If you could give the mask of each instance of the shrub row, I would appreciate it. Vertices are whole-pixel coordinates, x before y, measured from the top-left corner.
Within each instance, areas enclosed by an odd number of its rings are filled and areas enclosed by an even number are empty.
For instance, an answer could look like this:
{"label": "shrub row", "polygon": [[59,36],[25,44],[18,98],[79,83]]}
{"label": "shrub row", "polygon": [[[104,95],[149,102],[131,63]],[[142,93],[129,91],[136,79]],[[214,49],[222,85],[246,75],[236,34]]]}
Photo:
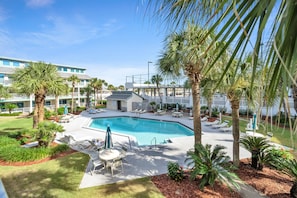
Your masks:
{"label": "shrub row", "polygon": [[41,147],[35,148],[25,148],[21,147],[18,141],[12,138],[7,137],[3,136],[0,136],[0,159],[7,162],[25,162],[38,160],[43,159],[47,157],[53,156],[61,152],[68,150],[69,148],[67,145],[63,144],[50,148]]}
{"label": "shrub row", "polygon": [[16,112],[12,113],[11,114],[9,113],[0,113],[0,116],[20,116],[18,115],[22,114],[22,112]]}

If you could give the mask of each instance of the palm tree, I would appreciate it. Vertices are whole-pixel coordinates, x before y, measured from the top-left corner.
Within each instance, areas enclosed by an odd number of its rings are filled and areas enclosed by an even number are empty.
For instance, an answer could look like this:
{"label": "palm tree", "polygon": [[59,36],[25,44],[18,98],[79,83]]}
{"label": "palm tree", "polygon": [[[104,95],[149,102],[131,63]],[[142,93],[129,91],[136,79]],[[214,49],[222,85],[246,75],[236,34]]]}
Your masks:
{"label": "palm tree", "polygon": [[162,105],[162,98],[160,92],[160,87],[159,89],[160,84],[163,80],[162,76],[158,74],[154,75],[153,75],[151,79],[151,82],[154,84],[156,84],[159,97],[160,97],[160,102]]}
{"label": "palm tree", "polygon": [[80,80],[77,75],[74,75],[74,74],[70,76],[67,80],[72,83],[72,97],[71,110],[72,114],[74,111],[74,93],[76,84],[80,82]]}
{"label": "palm tree", "polygon": [[[284,0],[278,1],[268,1],[258,0],[252,1],[246,0],[238,1],[234,0],[230,1],[219,1],[197,0],[188,1],[182,0],[168,0],[154,1],[150,0],[149,4],[153,9],[153,15],[163,22],[163,20],[167,21],[169,26],[179,27],[187,24],[187,20],[192,20],[197,23],[203,25],[207,25],[211,30],[216,30],[217,33],[216,40],[223,40],[226,42],[220,52],[232,45],[234,48],[229,61],[225,68],[227,70],[231,67],[232,63],[235,58],[242,57],[248,51],[252,50],[253,60],[253,64],[251,86],[254,85],[254,78],[256,74],[257,63],[261,58],[260,53],[260,49],[263,43],[266,43],[265,47],[268,55],[265,59],[265,65],[269,65],[269,71],[271,78],[267,79],[266,84],[266,91],[267,99],[272,100],[276,97],[275,91],[280,83],[283,83],[282,91],[287,93],[287,88],[296,83],[294,79],[296,64],[295,54],[297,54],[295,28],[297,25],[297,6],[295,1]],[[223,55],[218,52],[218,56]]]}
{"label": "palm tree", "polygon": [[54,86],[52,92],[51,90],[52,95],[53,93],[55,97],[55,111],[56,113],[59,105],[59,96],[66,94],[68,94],[68,90],[69,90],[68,84],[63,80],[65,79],[59,78],[58,78],[55,83],[57,84]]}
{"label": "palm tree", "polygon": [[183,74],[187,75],[192,86],[193,108],[193,113],[194,117],[193,120],[195,139],[195,144],[201,143],[201,129],[200,106],[200,84],[203,77],[208,68],[208,62],[213,49],[208,49],[209,45],[212,41],[211,35],[205,35],[209,31],[201,29],[197,26],[188,23],[187,29],[179,33],[174,33],[170,35],[166,41],[165,46],[165,51],[162,56],[158,63],[160,72],[161,74],[166,75],[179,76]]}
{"label": "palm tree", "polygon": [[10,96],[9,92],[8,87],[4,87],[4,86],[0,84],[0,99],[3,98],[9,98]]}
{"label": "palm tree", "polygon": [[94,108],[96,106],[96,102],[97,96],[96,98],[98,87],[98,79],[96,78],[92,78],[90,81],[90,85],[93,89],[94,93]]}
{"label": "palm tree", "polygon": [[108,90],[114,90],[117,89],[113,86],[115,85],[109,84],[107,87]]}
{"label": "palm tree", "polygon": [[90,96],[92,92],[92,88],[90,84],[88,84],[87,87],[85,87],[81,89],[80,90],[82,95],[86,94],[86,107],[87,109],[90,108]]}
{"label": "palm tree", "polygon": [[125,86],[124,85],[120,85],[118,88],[118,89],[123,91],[124,89],[125,91]]}
{"label": "palm tree", "polygon": [[98,80],[98,90],[100,90],[100,102],[101,106],[103,103],[102,96],[103,92],[103,88],[104,86],[108,86],[108,84],[105,80],[99,79]]}
{"label": "palm tree", "polygon": [[14,87],[18,88],[19,92],[27,95],[34,94],[35,98],[35,104],[33,116],[33,128],[36,128],[39,122],[42,122],[44,119],[44,106],[46,95],[52,91],[56,86],[56,82],[59,76],[55,65],[39,62],[35,63],[31,62],[27,67],[21,69],[17,69],[13,75]]}

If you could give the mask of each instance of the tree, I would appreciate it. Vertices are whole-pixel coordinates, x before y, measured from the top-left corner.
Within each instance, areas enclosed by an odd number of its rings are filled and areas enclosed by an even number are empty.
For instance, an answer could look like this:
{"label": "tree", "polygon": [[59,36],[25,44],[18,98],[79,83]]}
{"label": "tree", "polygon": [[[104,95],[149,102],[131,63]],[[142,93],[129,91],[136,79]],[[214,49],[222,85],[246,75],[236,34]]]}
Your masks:
{"label": "tree", "polygon": [[[197,0],[188,1],[184,0],[170,0],[152,1],[149,1],[149,7],[153,8],[152,15],[162,22],[166,21],[168,25],[177,28],[185,26],[190,19],[198,24],[209,27],[210,32],[216,30],[217,34],[215,41],[224,40],[225,42],[221,49],[221,53],[231,45],[235,48],[232,52],[228,62],[225,67],[225,72],[232,67],[232,62],[236,59],[242,60],[244,54],[248,51],[252,52],[253,59],[252,78],[250,84],[252,90],[254,84],[254,78],[256,75],[258,62],[262,57],[260,54],[260,48],[265,43],[267,55],[263,63],[268,66],[268,71],[270,78],[266,80],[265,93],[267,100],[273,100],[277,96],[275,90],[278,89],[279,84],[282,84],[282,92],[287,92],[287,88],[297,84],[294,79],[296,64],[296,58],[297,50],[296,46],[297,40],[295,28],[297,25],[297,5],[295,1],[284,0],[278,1],[268,1],[258,0],[252,1],[246,0],[238,1],[234,0],[230,1],[219,1]],[[218,53],[217,58],[223,55]],[[216,63],[215,59],[212,64]]]}
{"label": "tree", "polygon": [[115,85],[109,84],[107,87],[108,90],[115,90],[117,89],[113,86]]}
{"label": "tree", "polygon": [[103,88],[104,86],[108,86],[108,84],[105,80],[99,79],[98,80],[98,88],[100,91],[100,102],[101,106],[103,103],[102,96],[103,92]]}
{"label": "tree", "polygon": [[159,97],[160,97],[160,102],[162,105],[162,98],[160,92],[160,87],[159,89],[160,84],[163,80],[162,76],[158,74],[154,75],[153,75],[151,79],[151,82],[154,84],[156,84]]}
{"label": "tree", "polygon": [[81,89],[80,90],[82,95],[85,94],[86,94],[86,107],[87,109],[90,108],[90,104],[91,100],[90,102],[90,96],[92,92],[92,86],[91,88],[90,84],[88,84],[87,87],[85,87]]}
{"label": "tree", "polygon": [[38,128],[35,134],[35,138],[37,139],[39,147],[40,146],[49,147],[51,142],[53,142],[55,138],[56,134],[56,132],[63,132],[64,130],[63,126],[60,125],[52,122],[50,122],[44,121],[46,122],[41,122],[38,124]]}
{"label": "tree", "polygon": [[38,62],[36,63],[32,62],[26,67],[21,69],[17,69],[13,75],[13,85],[17,88],[19,92],[27,95],[34,94],[35,98],[35,104],[33,116],[33,128],[36,128],[39,122],[42,122],[44,119],[44,105],[47,94],[52,92],[56,85],[56,82],[59,77],[56,66],[42,62]]}
{"label": "tree", "polygon": [[17,105],[12,103],[6,103],[5,105],[5,109],[8,109],[9,113],[10,115],[11,113],[11,111],[16,108],[17,108]]}
{"label": "tree", "polygon": [[80,82],[80,80],[77,75],[73,75],[75,74],[72,75],[67,79],[70,83],[71,81],[72,87],[72,96],[71,111],[73,114],[74,110],[74,93],[76,84]]}
{"label": "tree", "polygon": [[51,90],[52,95],[53,93],[55,97],[55,112],[57,112],[59,104],[59,96],[63,95],[64,94],[68,94],[68,90],[69,90],[68,84],[63,80],[65,79],[59,78],[58,78],[55,83],[57,84],[54,86],[52,92]]}
{"label": "tree", "polygon": [[193,108],[193,122],[194,128],[195,144],[201,143],[201,129],[200,106],[200,84],[203,77],[208,68],[210,58],[213,49],[208,49],[209,45],[212,41],[212,35],[206,35],[208,31],[200,28],[192,24],[188,24],[187,29],[179,33],[174,33],[169,36],[165,43],[165,49],[158,64],[161,74],[166,75],[179,76],[183,74],[186,74],[192,86]]}
{"label": "tree", "polygon": [[0,84],[0,99],[5,98],[9,98],[10,96],[9,92],[8,87],[4,87],[4,86]]}
{"label": "tree", "polygon": [[120,90],[125,90],[125,86],[123,85],[121,85],[117,88]]}

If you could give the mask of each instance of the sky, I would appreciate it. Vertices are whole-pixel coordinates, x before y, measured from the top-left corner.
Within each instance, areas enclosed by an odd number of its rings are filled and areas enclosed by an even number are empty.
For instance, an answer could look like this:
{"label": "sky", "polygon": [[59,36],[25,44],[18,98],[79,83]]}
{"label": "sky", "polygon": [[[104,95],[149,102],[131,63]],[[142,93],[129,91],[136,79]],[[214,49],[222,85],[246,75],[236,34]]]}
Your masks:
{"label": "sky", "polygon": [[[150,73],[156,73],[156,63],[163,47],[163,41],[166,35],[164,31],[145,14],[145,6],[138,0],[0,0],[0,56],[5,57],[35,61],[42,61],[54,64],[61,64],[80,67],[87,69],[86,73],[90,76],[102,79],[115,86],[124,85],[126,81],[126,76],[130,76],[140,74],[147,76],[149,66]],[[149,61],[153,63],[148,64]]]}

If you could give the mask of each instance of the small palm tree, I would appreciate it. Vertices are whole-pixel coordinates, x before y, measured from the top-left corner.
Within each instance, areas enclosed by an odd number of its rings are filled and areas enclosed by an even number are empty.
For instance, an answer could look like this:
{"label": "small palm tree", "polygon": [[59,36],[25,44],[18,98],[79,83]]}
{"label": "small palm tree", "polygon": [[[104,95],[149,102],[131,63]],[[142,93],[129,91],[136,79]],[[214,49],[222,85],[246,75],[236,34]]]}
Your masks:
{"label": "small palm tree", "polygon": [[222,150],[227,148],[221,145],[216,145],[211,151],[211,145],[207,144],[204,146],[201,144],[196,144],[194,151],[191,150],[187,152],[187,156],[185,162],[188,162],[188,166],[192,167],[191,178],[195,179],[197,175],[203,175],[199,186],[202,190],[205,185],[209,185],[213,186],[215,181],[217,180],[231,187],[239,188],[240,180],[236,174],[231,172],[235,168],[230,161],[230,157],[225,154],[227,153]]}
{"label": "small palm tree", "polygon": [[269,151],[269,149],[271,146],[266,138],[260,137],[250,136],[246,136],[248,137],[241,138],[240,141],[241,145],[252,154],[251,159],[252,159],[252,163],[251,166],[256,169],[261,170],[263,169],[263,165],[264,161],[268,162],[268,157],[271,155],[268,155]]}
{"label": "small palm tree", "polygon": [[71,82],[72,84],[72,98],[71,111],[73,114],[74,110],[74,93],[76,84],[80,82],[80,80],[77,75],[71,75],[67,80]]}
{"label": "small palm tree", "polygon": [[12,111],[12,110],[18,107],[16,106],[18,105],[11,103],[6,103],[5,106],[6,110],[7,108],[9,112],[10,115]]}
{"label": "small palm tree", "polygon": [[40,122],[38,125],[38,126],[37,130],[35,134],[35,138],[37,139],[39,146],[49,147],[51,142],[55,139],[56,132],[63,132],[64,130],[63,126],[60,125],[52,122],[48,122],[44,121],[46,122]]}
{"label": "small palm tree", "polygon": [[296,159],[289,159],[291,160],[286,160],[279,163],[280,167],[281,168],[283,172],[292,177],[294,181],[290,191],[290,196],[294,198],[297,198],[297,163]]}

